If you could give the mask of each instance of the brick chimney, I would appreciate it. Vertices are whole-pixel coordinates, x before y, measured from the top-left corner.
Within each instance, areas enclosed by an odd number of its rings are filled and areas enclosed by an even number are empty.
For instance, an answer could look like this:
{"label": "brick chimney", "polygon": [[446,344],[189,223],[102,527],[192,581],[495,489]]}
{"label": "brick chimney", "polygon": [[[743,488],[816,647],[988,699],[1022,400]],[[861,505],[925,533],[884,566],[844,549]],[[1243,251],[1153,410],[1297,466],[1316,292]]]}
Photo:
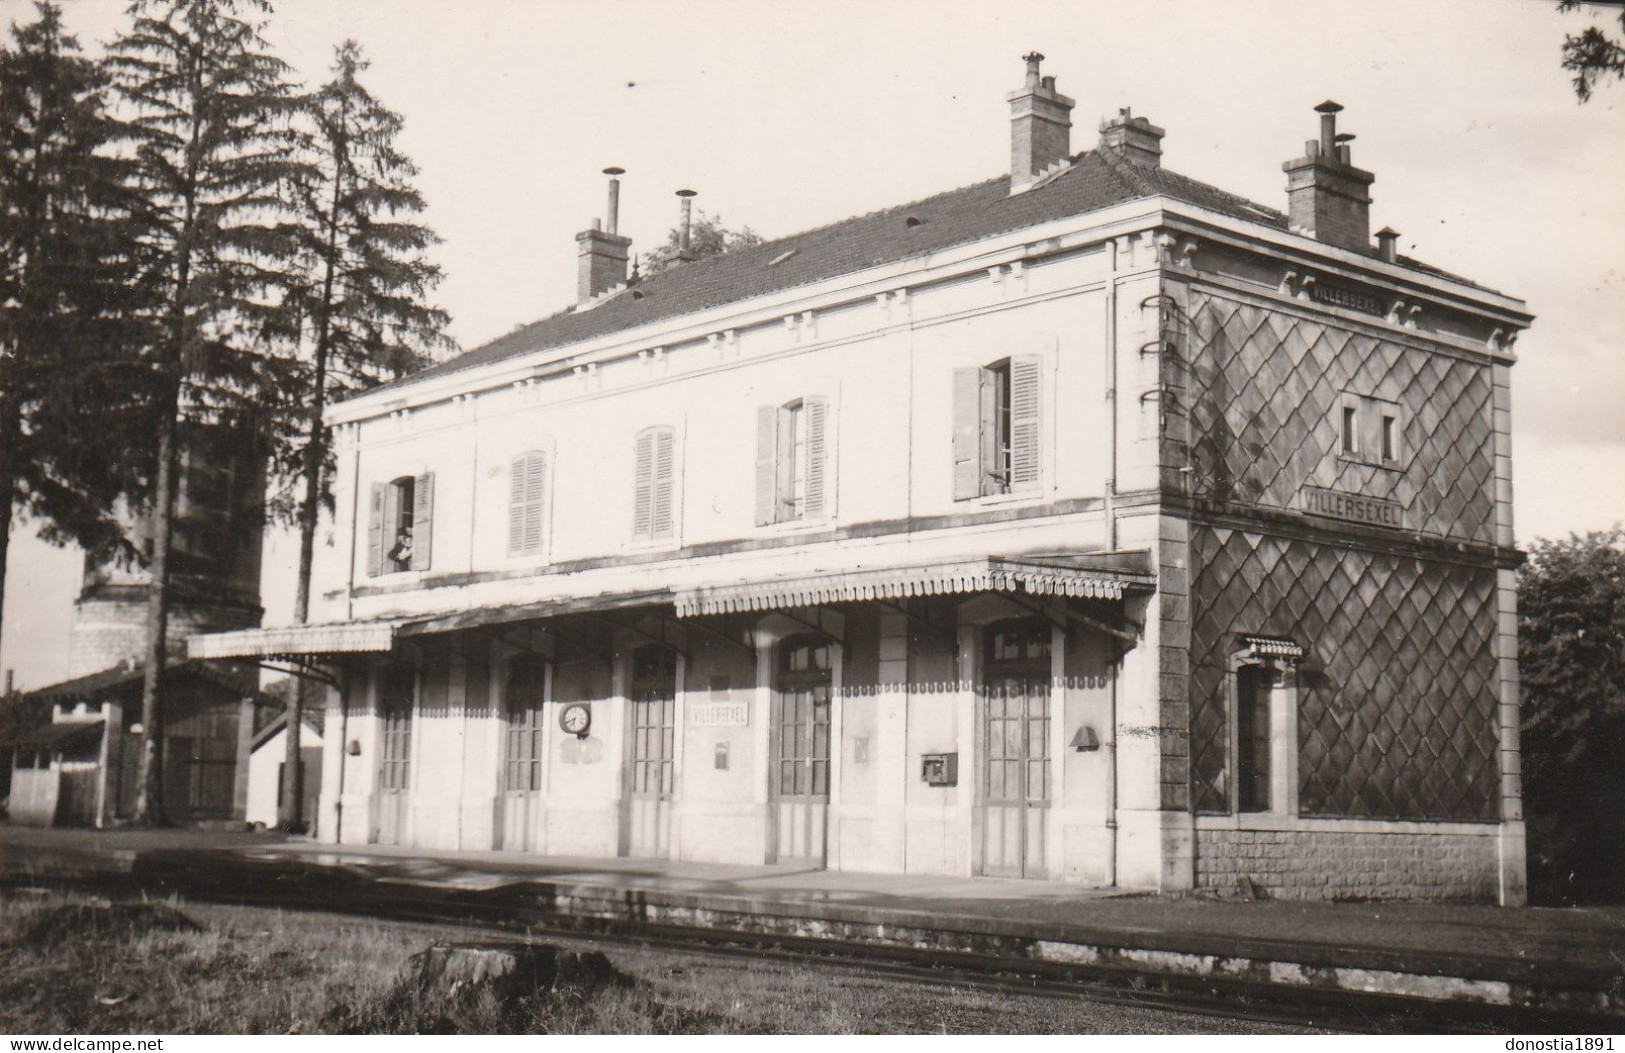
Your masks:
{"label": "brick chimney", "polygon": [[1040,53],[1032,52],[1024,56],[1026,67],[1025,83],[1021,89],[1007,96],[1011,109],[1011,193],[1028,188],[1046,169],[1070,157],[1070,114],[1075,101],[1056,92],[1054,76],[1040,77],[1040,65],[1045,57]]}
{"label": "brick chimney", "polygon": [[1371,203],[1369,189],[1375,175],[1351,165],[1349,143],[1355,136],[1336,132],[1336,114],[1343,109],[1338,103],[1327,101],[1314,108],[1321,115],[1319,139],[1306,142],[1304,157],[1282,164],[1288,176],[1288,210],[1290,228],[1332,245],[1361,252],[1370,252],[1369,208]]}
{"label": "brick chimney", "polygon": [[578,258],[578,306],[627,281],[627,267],[631,239],[618,234],[619,177],[625,170],[611,166],[603,171],[609,176],[607,225],[595,217],[591,228],[576,235]]}
{"label": "brick chimney", "polygon": [[1124,160],[1146,167],[1160,168],[1161,147],[1160,143],[1165,134],[1164,130],[1143,117],[1134,117],[1129,108],[1121,108],[1117,117],[1100,123],[1100,148],[1111,150]]}

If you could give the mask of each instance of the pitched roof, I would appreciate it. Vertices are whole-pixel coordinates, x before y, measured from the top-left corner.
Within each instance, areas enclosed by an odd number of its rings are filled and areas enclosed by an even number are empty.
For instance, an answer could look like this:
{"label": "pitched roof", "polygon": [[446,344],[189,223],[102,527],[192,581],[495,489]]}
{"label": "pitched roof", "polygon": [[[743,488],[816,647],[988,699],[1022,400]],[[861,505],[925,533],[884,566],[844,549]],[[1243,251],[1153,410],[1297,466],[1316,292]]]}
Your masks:
{"label": "pitched roof", "polygon": [[574,306],[386,386],[400,387],[546,349],[551,349],[952,247],[1065,217],[1090,213],[1128,201],[1163,195],[1231,217],[1287,230],[1285,214],[1169,170],[1132,165],[1104,149],[1079,153],[1067,169],[1023,194],[1011,195],[1006,175],[923,199],[667,269],[582,311]]}

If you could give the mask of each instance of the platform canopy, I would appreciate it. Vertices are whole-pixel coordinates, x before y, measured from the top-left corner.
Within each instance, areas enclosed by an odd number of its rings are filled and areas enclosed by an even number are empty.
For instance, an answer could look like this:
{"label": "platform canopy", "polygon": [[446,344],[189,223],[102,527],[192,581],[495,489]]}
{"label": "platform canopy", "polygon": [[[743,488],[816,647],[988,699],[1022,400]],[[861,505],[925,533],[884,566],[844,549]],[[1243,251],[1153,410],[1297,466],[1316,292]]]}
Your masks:
{"label": "platform canopy", "polygon": [[1117,600],[1132,590],[1150,591],[1155,579],[1146,571],[1072,561],[991,557],[980,559],[913,566],[851,571],[807,577],[774,579],[677,591],[676,612],[681,617],[937,595],[991,592]]}
{"label": "platform canopy", "polygon": [[188,657],[194,659],[235,659],[314,656],[335,654],[388,653],[393,644],[397,621],[371,621],[231,631],[191,637],[188,642]]}

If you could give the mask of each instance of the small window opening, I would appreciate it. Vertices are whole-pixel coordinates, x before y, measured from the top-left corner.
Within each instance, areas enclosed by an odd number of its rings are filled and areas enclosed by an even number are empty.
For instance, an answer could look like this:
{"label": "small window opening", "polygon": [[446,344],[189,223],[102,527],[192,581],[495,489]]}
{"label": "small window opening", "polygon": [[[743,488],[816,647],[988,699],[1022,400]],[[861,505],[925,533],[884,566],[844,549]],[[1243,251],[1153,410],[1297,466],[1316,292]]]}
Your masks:
{"label": "small window opening", "polygon": [[411,569],[412,562],[416,480],[411,477],[402,477],[390,483],[390,507],[393,513],[389,524],[391,544],[387,556],[392,571],[403,571]]}
{"label": "small window opening", "polygon": [[1009,492],[1011,483],[1012,445],[1011,361],[1006,359],[988,369],[992,375],[994,388],[993,399],[994,412],[995,458],[991,470],[995,493]]}
{"label": "small window opening", "polygon": [[1355,407],[1344,406],[1342,413],[1342,424],[1341,449],[1344,454],[1353,455],[1357,450],[1357,411]]}
{"label": "small window opening", "polygon": [[919,217],[915,216],[908,216],[905,221],[905,226],[911,229],[922,225],[925,221]]}
{"label": "small window opening", "polygon": [[1396,457],[1396,418],[1390,415],[1384,415],[1382,419],[1381,436],[1381,458],[1386,461],[1393,461]]}

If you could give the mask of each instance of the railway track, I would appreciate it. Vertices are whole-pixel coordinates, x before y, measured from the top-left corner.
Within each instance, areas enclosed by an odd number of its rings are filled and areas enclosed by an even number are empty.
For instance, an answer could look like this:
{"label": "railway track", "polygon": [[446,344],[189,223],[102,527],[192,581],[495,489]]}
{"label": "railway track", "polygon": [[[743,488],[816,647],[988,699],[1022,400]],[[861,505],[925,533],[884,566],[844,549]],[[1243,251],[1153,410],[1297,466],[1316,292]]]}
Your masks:
{"label": "railway track", "polygon": [[964,952],[663,924],[655,920],[625,920],[548,911],[519,884],[484,890],[432,888],[368,879],[310,881],[297,874],[244,882],[242,869],[185,863],[126,874],[96,874],[73,878],[4,876],[2,884],[67,887],[115,897],[172,894],[195,901],[343,914],[446,928],[476,929],[528,940],[557,939],[726,959],[748,959],[856,970],[893,980],[1063,1000],[1075,1000],[1248,1022],[1358,1034],[1599,1032],[1615,1030],[1618,1023],[1582,1012],[1539,1010],[1277,985],[1250,979],[1183,976],[1128,969],[1114,965],[1075,965]]}

